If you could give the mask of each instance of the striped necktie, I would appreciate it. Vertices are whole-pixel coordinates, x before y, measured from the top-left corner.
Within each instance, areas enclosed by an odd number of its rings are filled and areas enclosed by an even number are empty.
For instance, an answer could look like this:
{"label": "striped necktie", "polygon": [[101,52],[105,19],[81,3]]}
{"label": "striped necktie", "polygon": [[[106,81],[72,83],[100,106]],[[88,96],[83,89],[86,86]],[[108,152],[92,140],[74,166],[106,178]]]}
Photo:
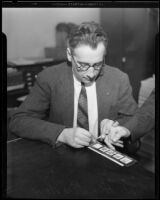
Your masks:
{"label": "striped necktie", "polygon": [[86,89],[83,83],[81,84],[82,88],[81,86],[81,91],[79,97],[78,106],[77,121],[77,126],[83,128],[87,130],[89,130],[88,115],[88,109],[87,98]]}

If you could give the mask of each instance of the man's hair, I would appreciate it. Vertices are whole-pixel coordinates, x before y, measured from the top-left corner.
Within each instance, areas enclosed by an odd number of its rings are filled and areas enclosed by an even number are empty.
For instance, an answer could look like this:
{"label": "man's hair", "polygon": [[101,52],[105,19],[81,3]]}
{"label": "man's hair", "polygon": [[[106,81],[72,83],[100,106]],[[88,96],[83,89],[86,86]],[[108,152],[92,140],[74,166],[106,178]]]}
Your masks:
{"label": "man's hair", "polygon": [[70,22],[68,24],[67,22],[68,30],[68,34],[70,34],[78,27],[77,24]]}
{"label": "man's hair", "polygon": [[73,54],[74,49],[79,46],[83,44],[88,45],[94,49],[97,48],[97,47],[100,42],[104,42],[103,43],[107,50],[108,38],[108,36],[107,35],[103,29],[100,25],[92,21],[90,22],[85,22],[81,24],[69,34],[67,44]]}

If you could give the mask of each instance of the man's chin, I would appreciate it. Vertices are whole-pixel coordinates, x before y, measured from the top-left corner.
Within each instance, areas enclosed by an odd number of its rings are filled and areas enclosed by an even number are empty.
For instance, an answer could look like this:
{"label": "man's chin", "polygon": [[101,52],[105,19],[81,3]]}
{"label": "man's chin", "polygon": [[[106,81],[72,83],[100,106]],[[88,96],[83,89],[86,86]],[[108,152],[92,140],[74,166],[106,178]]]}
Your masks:
{"label": "man's chin", "polygon": [[85,85],[86,86],[88,86],[92,85],[95,80],[89,81],[91,80],[86,80],[86,79],[82,81]]}

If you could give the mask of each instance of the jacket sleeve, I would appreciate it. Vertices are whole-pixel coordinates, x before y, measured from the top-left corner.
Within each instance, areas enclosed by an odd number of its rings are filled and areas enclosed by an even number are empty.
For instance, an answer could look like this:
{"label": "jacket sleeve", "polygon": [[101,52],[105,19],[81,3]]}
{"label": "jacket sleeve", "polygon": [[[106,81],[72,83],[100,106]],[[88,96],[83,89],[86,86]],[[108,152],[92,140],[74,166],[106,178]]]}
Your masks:
{"label": "jacket sleeve", "polygon": [[130,130],[131,132],[131,139],[133,142],[135,141],[146,134],[153,129],[154,129],[155,125],[155,91],[154,89],[148,98],[144,103],[137,111],[135,114],[124,126]]}
{"label": "jacket sleeve", "polygon": [[118,105],[118,118],[116,119],[119,123],[120,125],[124,125],[135,113],[138,107],[137,104],[134,99],[132,95],[132,87],[131,87],[129,79],[127,74],[123,73],[120,80],[119,94]]}
{"label": "jacket sleeve", "polygon": [[58,124],[53,123],[46,120],[45,119],[47,116],[48,111],[49,113],[50,102],[51,88],[48,83],[48,78],[47,73],[45,70],[39,74],[35,83],[34,87],[32,88],[30,93],[25,100],[15,112],[14,112],[9,121],[9,130],[19,136],[23,138],[26,138],[36,140],[40,140],[44,142],[46,142],[52,145],[54,145],[58,136],[62,131],[65,127],[65,126]]}

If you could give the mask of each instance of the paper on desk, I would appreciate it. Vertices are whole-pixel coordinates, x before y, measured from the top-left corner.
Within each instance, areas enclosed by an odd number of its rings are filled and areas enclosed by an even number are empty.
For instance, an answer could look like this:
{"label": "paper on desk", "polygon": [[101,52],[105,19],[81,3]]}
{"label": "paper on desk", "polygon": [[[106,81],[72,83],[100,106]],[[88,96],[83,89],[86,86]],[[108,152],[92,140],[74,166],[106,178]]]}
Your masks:
{"label": "paper on desk", "polygon": [[17,100],[22,102],[26,99],[27,95],[17,98]]}

